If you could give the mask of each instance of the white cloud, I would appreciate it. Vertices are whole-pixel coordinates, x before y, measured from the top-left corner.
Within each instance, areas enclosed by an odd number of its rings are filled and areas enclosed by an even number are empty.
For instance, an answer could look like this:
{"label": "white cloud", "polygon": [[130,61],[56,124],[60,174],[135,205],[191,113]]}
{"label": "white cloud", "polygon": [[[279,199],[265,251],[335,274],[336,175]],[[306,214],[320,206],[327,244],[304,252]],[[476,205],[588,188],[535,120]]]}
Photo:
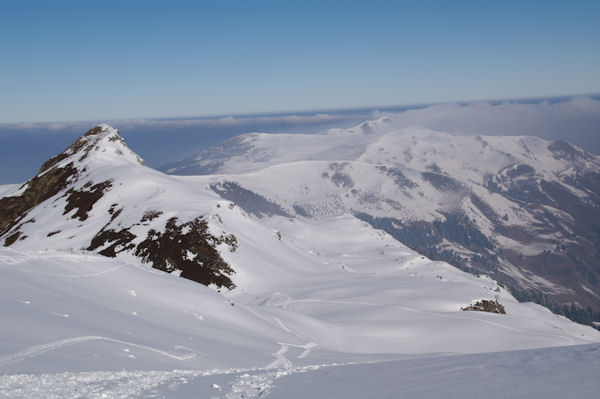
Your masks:
{"label": "white cloud", "polygon": [[551,140],[560,139],[569,140],[591,151],[600,152],[600,101],[589,97],[577,97],[566,101],[554,102],[543,101],[538,103],[528,104],[513,102],[503,102],[499,104],[494,104],[487,102],[475,102],[467,104],[443,104],[391,114],[379,112],[375,116],[391,115],[397,127],[421,126],[453,134],[512,135],[532,135]]}

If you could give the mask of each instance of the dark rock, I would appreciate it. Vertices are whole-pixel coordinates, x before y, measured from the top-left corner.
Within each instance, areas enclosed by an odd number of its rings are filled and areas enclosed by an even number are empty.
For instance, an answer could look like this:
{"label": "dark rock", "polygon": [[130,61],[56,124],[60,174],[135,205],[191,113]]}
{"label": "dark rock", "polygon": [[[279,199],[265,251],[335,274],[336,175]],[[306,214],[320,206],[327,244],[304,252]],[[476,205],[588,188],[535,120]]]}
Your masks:
{"label": "dark rock", "polygon": [[67,203],[64,210],[63,215],[68,214],[72,209],[77,209],[72,218],[78,218],[82,221],[87,220],[89,212],[93,206],[104,194],[112,185],[112,181],[108,180],[94,185],[89,181],[83,188],[85,189],[79,190],[71,189],[67,191],[66,199]]}
{"label": "dark rock", "polygon": [[201,218],[197,218],[187,223],[177,224],[177,218],[172,218],[167,223],[164,232],[153,230],[149,231],[146,239],[137,246],[135,254],[145,262],[152,263],[154,268],[168,272],[182,270],[181,276],[207,285],[214,284],[218,287],[234,288],[235,286],[229,277],[234,271],[221,257],[215,246],[224,243],[230,244],[230,249],[237,249],[237,241],[234,236],[226,236],[216,237],[210,234],[206,222]]}
{"label": "dark rock", "polygon": [[470,305],[466,307],[461,307],[461,311],[480,311],[501,314],[506,314],[505,310],[503,305],[502,305],[496,300],[492,301],[492,300],[481,299],[483,300],[478,301],[474,304]]}
{"label": "dark rock", "polygon": [[70,163],[60,168],[54,168],[36,176],[31,179],[25,184],[26,188],[21,195],[0,198],[0,237],[11,230],[21,219],[25,217],[29,210],[55,195],[68,187],[69,182],[77,177],[79,171]]}

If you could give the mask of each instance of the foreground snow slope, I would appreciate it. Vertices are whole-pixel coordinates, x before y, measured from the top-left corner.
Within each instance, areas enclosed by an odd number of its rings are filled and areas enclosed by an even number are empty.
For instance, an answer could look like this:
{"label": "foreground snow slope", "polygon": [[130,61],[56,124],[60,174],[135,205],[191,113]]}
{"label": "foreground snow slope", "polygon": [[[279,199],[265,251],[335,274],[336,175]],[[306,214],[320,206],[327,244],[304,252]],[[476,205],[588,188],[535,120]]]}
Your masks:
{"label": "foreground snow slope", "polygon": [[[3,330],[4,367],[13,370],[47,371],[46,367],[62,370],[90,369],[95,365],[119,369],[131,363],[135,369],[182,362],[199,367],[234,367],[286,365],[285,359],[267,354],[283,348],[305,353],[300,359],[319,358],[318,353],[371,354],[446,352],[469,353],[593,342],[600,338],[600,332],[572,323],[536,305],[517,302],[492,280],[468,275],[442,262],[432,262],[410,250],[387,235],[349,216],[312,222],[274,218],[260,224],[237,208],[221,207],[220,219],[239,238],[239,249],[233,253],[224,251],[223,255],[236,271],[233,279],[238,288],[225,293],[231,302],[210,288],[148,268],[131,256],[110,259],[83,252],[2,250],[3,318],[9,327]],[[506,309],[507,315],[459,311],[461,307],[483,298],[493,299],[496,295]],[[141,345],[138,353],[99,351],[100,360],[71,353],[73,349],[93,346],[128,348],[122,341]],[[14,363],[11,355],[38,345],[47,345],[59,351],[33,350],[36,356],[20,355]],[[47,363],[39,360],[38,356],[59,357]],[[225,351],[211,339],[211,335],[228,347]],[[79,342],[79,337],[108,337]],[[208,354],[187,359],[194,351]],[[73,362],[59,360],[66,352]],[[176,346],[187,347],[192,350],[174,350]],[[76,338],[66,346],[59,342]]]}
{"label": "foreground snow slope", "polygon": [[[235,259],[237,288],[226,297],[210,288],[142,265],[134,258],[108,258],[84,252],[0,250],[0,316],[4,322],[0,334],[0,375],[0,397],[47,397],[49,392],[69,397],[143,396],[161,393],[168,397],[197,397],[197,392],[205,392],[207,397],[253,397],[279,383],[278,377],[337,364],[492,351],[600,342],[599,332],[557,316],[537,305],[518,303],[500,288],[499,301],[506,306],[507,315],[459,311],[459,307],[479,298],[493,298],[497,285],[487,278],[478,279],[441,262],[431,262],[379,232],[351,218],[338,218],[315,225],[277,218],[268,221],[269,227],[242,234],[243,223],[238,224],[241,245]],[[240,216],[239,208],[224,214],[224,221]],[[342,226],[348,235],[333,234]],[[460,370],[465,361],[458,359],[455,368]],[[374,365],[372,373],[379,374],[381,369]],[[262,243],[254,247],[251,236]],[[445,367],[451,360],[443,360],[439,364]],[[507,356],[507,366],[515,363]]]}
{"label": "foreground snow slope", "polygon": [[276,380],[267,398],[284,399],[301,397],[312,398],[320,397],[334,399],[363,399],[406,398],[435,399],[440,398],[455,399],[556,398],[574,398],[591,399],[597,397],[600,374],[600,345],[594,345],[460,356],[407,360],[381,363],[322,368],[302,373],[296,373]]}
{"label": "foreground snow slope", "polygon": [[454,356],[426,356],[379,363],[316,365],[274,370],[186,370],[93,372],[0,376],[0,398],[42,398],[55,397],[86,398],[126,397],[196,399],[201,398],[252,398],[256,397],[277,399],[308,398],[380,399],[387,398],[455,398],[459,399],[481,398],[533,398],[556,399],[570,398],[593,399],[597,397],[600,365],[600,344]]}
{"label": "foreground snow slope", "polygon": [[[390,355],[440,352],[451,353],[471,353],[600,342],[600,332],[552,314],[544,308],[530,303],[519,303],[491,279],[474,277],[442,262],[432,262],[410,250],[387,235],[351,217],[342,217],[314,222],[273,218],[260,225],[237,208],[226,207],[221,214],[222,221],[234,231],[240,244],[236,253],[223,253],[236,271],[234,278],[237,288],[226,293],[144,266],[133,255],[113,259],[79,251],[37,251],[4,249],[0,251],[2,316],[3,328],[0,332],[0,371],[5,372],[49,372],[94,370],[259,367],[284,367],[294,364],[342,360],[380,359]],[[507,315],[459,310],[475,301],[497,297],[505,307]]]}

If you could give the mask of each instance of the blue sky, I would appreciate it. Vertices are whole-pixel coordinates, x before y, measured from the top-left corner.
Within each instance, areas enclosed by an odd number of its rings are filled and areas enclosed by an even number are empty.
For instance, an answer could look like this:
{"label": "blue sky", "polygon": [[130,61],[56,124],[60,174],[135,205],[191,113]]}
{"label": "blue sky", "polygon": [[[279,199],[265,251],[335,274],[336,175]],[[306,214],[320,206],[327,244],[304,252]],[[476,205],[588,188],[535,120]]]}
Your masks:
{"label": "blue sky", "polygon": [[485,99],[600,93],[600,1],[372,1],[366,2],[290,1],[95,1],[25,1],[3,1],[0,13],[0,122],[75,120],[223,115],[395,105]]}

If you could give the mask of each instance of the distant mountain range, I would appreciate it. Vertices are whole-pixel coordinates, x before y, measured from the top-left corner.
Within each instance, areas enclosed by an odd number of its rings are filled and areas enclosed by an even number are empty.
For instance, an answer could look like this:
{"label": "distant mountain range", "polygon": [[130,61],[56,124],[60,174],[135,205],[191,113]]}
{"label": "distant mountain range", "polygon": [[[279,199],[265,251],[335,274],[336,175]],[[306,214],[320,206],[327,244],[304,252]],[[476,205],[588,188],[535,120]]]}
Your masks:
{"label": "distant mountain range", "polygon": [[570,318],[587,324],[600,320],[600,165],[600,157],[564,141],[550,141],[524,136],[457,136],[420,128],[396,128],[393,118],[380,118],[349,129],[334,129],[322,134],[246,134],[223,142],[190,158],[164,166],[161,170],[174,175],[206,175],[202,178],[190,177],[180,178],[189,183],[208,184],[213,191],[257,216],[279,215],[315,219],[349,213],[388,233],[416,251],[432,259],[445,261],[473,274],[486,274],[501,282],[520,300],[532,300]]}

